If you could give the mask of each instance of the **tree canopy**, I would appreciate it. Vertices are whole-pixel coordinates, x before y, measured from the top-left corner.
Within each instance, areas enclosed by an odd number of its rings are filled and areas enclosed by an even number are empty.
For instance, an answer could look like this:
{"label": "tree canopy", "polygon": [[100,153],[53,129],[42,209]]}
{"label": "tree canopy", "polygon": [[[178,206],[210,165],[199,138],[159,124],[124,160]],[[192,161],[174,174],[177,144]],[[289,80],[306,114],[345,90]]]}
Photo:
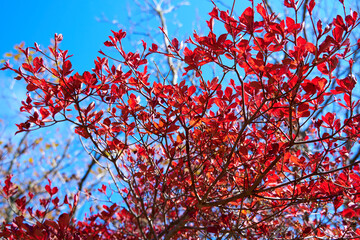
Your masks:
{"label": "tree canopy", "polygon": [[[21,111],[27,114],[27,120],[17,125],[20,134],[66,122],[72,123],[84,149],[98,166],[112,178],[112,184],[103,183],[101,188],[88,195],[101,194],[109,199],[102,209],[92,209],[84,219],[76,219],[74,212],[79,200],[79,191],[60,200],[57,196],[60,186],[53,186],[50,178],[45,188],[47,196],[38,200],[39,205],[32,203],[32,193],[11,200],[16,204],[11,206],[16,214],[12,222],[4,222],[0,236],[12,239],[227,239],[330,239],[353,239],[360,236],[360,203],[359,144],[360,130],[359,97],[355,91],[358,86],[354,69],[358,68],[356,58],[360,43],[354,36],[360,23],[357,11],[348,9],[343,0],[337,3],[343,10],[342,14],[332,16],[332,23],[323,23],[319,16],[314,14],[315,0],[305,1],[284,0],[283,4],[289,13],[284,17],[273,12],[266,1],[249,1],[249,6],[237,17],[233,8],[223,9],[215,4],[207,22],[208,30],[203,34],[194,33],[185,43],[170,36],[164,26],[159,27],[164,36],[165,46],[143,41],[138,50],[130,51],[123,46],[126,31],[116,29],[104,44],[108,50],[100,50],[93,69],[80,73],[73,69],[70,54],[59,46],[64,36],[55,33],[54,45],[45,50],[37,46],[20,49],[25,58],[20,68],[14,68],[7,61],[1,69],[14,71],[17,75],[16,79],[26,82],[27,98],[22,102]],[[10,201],[18,190],[10,175],[2,183],[2,195]],[[157,56],[168,60],[167,71],[161,70],[156,63]]]}

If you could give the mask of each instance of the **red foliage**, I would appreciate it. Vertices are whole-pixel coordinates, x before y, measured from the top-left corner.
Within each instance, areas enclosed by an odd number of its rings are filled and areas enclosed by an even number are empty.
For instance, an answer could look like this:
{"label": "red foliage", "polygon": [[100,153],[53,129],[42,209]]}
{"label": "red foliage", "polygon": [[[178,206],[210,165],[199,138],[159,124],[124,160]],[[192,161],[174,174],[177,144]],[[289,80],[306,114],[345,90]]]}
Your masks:
{"label": "red foliage", "polygon": [[[4,223],[0,236],[12,239],[163,239],[189,239],[194,236],[258,239],[319,237],[328,238],[359,238],[360,232],[355,226],[360,223],[360,181],[358,161],[348,161],[352,145],[360,139],[360,116],[353,110],[360,105],[354,98],[353,91],[357,83],[354,75],[340,79],[335,70],[339,68],[339,62],[349,59],[351,46],[349,35],[359,24],[358,13],[335,17],[331,25],[323,29],[321,20],[312,19],[315,1],[311,0],[307,6],[314,32],[314,42],[307,40],[303,24],[290,17],[280,21],[262,4],[247,8],[238,19],[215,7],[210,13],[209,34],[202,36],[196,34],[188,40],[189,46],[182,49],[177,39],[170,40],[169,52],[163,52],[155,43],[148,49],[143,41],[143,52],[126,52],[121,43],[127,34],[121,30],[114,33],[103,45],[116,49],[120,56],[120,68],[110,64],[108,56],[101,51],[103,58],[98,57],[91,72],[74,73],[67,52],[59,49],[58,44],[62,39],[62,35],[55,35],[55,46],[49,56],[37,47],[31,48],[40,55],[14,70],[8,63],[3,69],[11,69],[27,83],[28,96],[20,110],[29,113],[27,121],[18,125],[18,132],[29,131],[66,121],[75,123],[75,132],[87,141],[113,165],[116,175],[107,167],[123,200],[110,206],[104,205],[104,210],[78,222],[72,215],[72,209],[76,206],[77,195],[71,205],[66,198],[61,205],[55,196],[59,189],[50,183],[44,187],[50,197],[39,202],[43,210],[29,208],[26,198],[16,199],[16,205],[20,215],[11,223]],[[148,71],[148,54],[164,54],[185,64],[183,81],[174,85],[155,80]],[[57,220],[47,219],[47,213],[64,205],[70,206],[70,212],[61,214]],[[9,176],[3,188],[4,197],[9,198],[17,191]],[[212,63],[222,72],[210,81],[204,69]],[[329,111],[329,104],[347,109],[346,118]],[[301,4],[292,0],[285,0],[284,5],[298,13]],[[213,32],[214,21],[224,26],[224,33],[218,36]],[[191,71],[195,72],[197,82],[194,86],[188,80]],[[54,62],[56,67],[46,66],[44,57]],[[102,194],[108,193],[104,184],[99,190]],[[277,54],[283,58],[277,61],[272,56]],[[26,211],[32,221],[26,222]],[[345,99],[333,101],[334,96]],[[25,56],[30,49],[24,49]]]}

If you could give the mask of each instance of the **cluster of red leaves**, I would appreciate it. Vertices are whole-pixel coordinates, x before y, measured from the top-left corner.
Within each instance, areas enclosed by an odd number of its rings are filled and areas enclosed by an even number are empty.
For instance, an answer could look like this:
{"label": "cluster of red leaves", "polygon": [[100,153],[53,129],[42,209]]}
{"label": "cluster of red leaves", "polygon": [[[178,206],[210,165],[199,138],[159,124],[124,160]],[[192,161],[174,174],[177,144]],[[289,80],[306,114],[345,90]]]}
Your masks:
{"label": "cluster of red leaves", "polygon": [[[21,216],[15,219],[13,225],[5,225],[5,234],[34,234],[27,229],[39,228],[43,234],[88,234],[89,229],[99,227],[102,234],[119,234],[119,239],[188,238],[195,235],[256,239],[261,238],[301,238],[313,236],[334,238],[334,236],[351,237],[360,236],[360,230],[355,228],[360,218],[360,179],[358,161],[348,163],[352,144],[360,140],[360,116],[353,113],[360,103],[352,94],[356,84],[355,76],[340,78],[334,74],[341,60],[352,64],[353,47],[348,36],[359,24],[358,13],[335,17],[331,25],[323,28],[321,20],[315,21],[312,14],[316,1],[311,0],[306,7],[309,12],[315,41],[311,42],[303,35],[304,25],[289,17],[278,22],[275,14],[270,14],[265,4],[248,7],[238,19],[215,7],[210,14],[209,33],[203,36],[195,35],[187,41],[192,47],[181,48],[177,38],[170,41],[170,53],[162,53],[154,43],[149,50],[144,41],[142,53],[125,51],[121,43],[126,34],[122,31],[114,32],[105,46],[116,49],[121,58],[119,66],[111,65],[108,59],[114,59],[101,52],[105,57],[96,59],[93,71],[73,74],[72,66],[66,51],[59,50],[58,44],[62,39],[62,35],[55,35],[55,44],[48,55],[36,46],[32,49],[41,55],[15,69],[8,64],[3,68],[12,70],[27,82],[28,97],[20,109],[30,114],[27,121],[18,125],[19,132],[28,131],[66,121],[75,124],[75,132],[93,145],[94,149],[111,162],[117,174],[113,175],[115,183],[119,181],[125,188],[117,190],[127,208],[119,211],[116,204],[96,216],[106,221],[112,217],[113,226],[101,225],[94,221],[70,223],[70,215],[61,215],[58,221],[41,221],[29,227]],[[156,53],[177,59],[185,64],[184,80],[174,85],[153,79],[147,69],[147,56]],[[209,80],[203,69],[212,63],[222,70],[219,76]],[[328,110],[329,102],[348,111],[345,119]],[[284,5],[297,13],[301,4],[290,0],[285,0]],[[224,26],[225,32],[218,37],[213,30],[215,23]],[[187,81],[190,71],[196,72],[197,87]],[[48,185],[46,189],[52,197],[57,190]],[[20,211],[25,211],[25,199],[20,201]],[[15,191],[10,183],[3,192]],[[45,64],[44,57],[53,62],[52,67]],[[272,56],[277,54],[284,58],[277,61]],[[106,194],[105,186],[98,191]],[[22,51],[28,57],[29,48]],[[333,101],[334,96],[345,99]],[[115,211],[120,214],[113,220]]]}
{"label": "cluster of red leaves", "polygon": [[[67,196],[64,197],[63,203],[59,204],[59,199],[55,196],[58,191],[58,187],[51,187],[51,181],[49,180],[49,184],[44,187],[49,196],[47,199],[40,199],[40,206],[45,210],[35,209],[29,206],[32,199],[32,195],[29,191],[29,200],[25,196],[15,201],[15,206],[19,215],[15,218],[11,224],[4,224],[0,233],[0,237],[8,239],[67,239],[71,240],[82,239],[110,239],[114,238],[121,239],[137,239],[134,237],[129,237],[128,233],[135,227],[130,225],[132,216],[124,209],[119,210],[119,207],[115,204],[109,207],[104,205],[102,211],[96,214],[93,214],[81,221],[75,219],[72,211],[77,205],[79,196],[76,193],[71,204]],[[12,176],[8,176],[4,183],[1,193],[5,199],[9,199],[15,195],[17,187],[11,181]],[[125,222],[126,231],[125,229],[114,230],[110,229],[109,225],[111,221]],[[65,204],[70,211],[60,214],[57,219],[52,219],[47,216],[54,211],[60,211]]]}

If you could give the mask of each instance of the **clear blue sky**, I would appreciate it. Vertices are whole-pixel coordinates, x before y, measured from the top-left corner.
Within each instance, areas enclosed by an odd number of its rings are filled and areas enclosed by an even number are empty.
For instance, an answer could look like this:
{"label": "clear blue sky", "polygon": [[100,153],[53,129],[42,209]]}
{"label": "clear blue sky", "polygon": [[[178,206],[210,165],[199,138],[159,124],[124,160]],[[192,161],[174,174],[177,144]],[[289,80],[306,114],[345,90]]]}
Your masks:
{"label": "clear blue sky", "polygon": [[62,45],[62,49],[67,49],[75,55],[74,59],[78,65],[84,60],[86,65],[90,63],[96,54],[96,49],[100,48],[110,29],[110,25],[95,21],[95,17],[100,16],[102,12],[110,17],[114,17],[116,12],[120,12],[121,8],[120,4],[114,5],[116,1],[104,0],[70,1],[72,0],[56,1],[43,1],[45,0],[35,1],[20,0],[18,1],[3,1],[0,12],[1,23],[2,21],[0,44],[0,54],[2,55],[12,49],[15,44],[24,41],[29,46],[33,46],[33,42],[37,42],[44,47],[50,44],[50,39],[54,37],[54,33],[63,33],[65,40]]}
{"label": "clear blue sky", "polygon": [[[111,20],[116,19],[121,24],[126,26],[128,23],[127,17],[129,8],[133,8],[132,16],[136,17],[139,12],[135,6],[131,6],[132,1],[124,0],[64,0],[60,1],[46,0],[31,1],[25,0],[19,0],[15,1],[2,1],[0,9],[1,26],[0,31],[0,59],[7,52],[11,51],[14,45],[23,41],[29,46],[33,46],[34,41],[38,43],[43,47],[48,46],[55,33],[62,33],[65,38],[60,48],[69,50],[69,53],[74,54],[73,60],[73,65],[78,71],[82,71],[93,66],[93,60],[98,55],[97,51],[101,48],[104,49],[103,44],[110,32],[111,29],[116,30],[114,25],[96,20],[97,17],[101,18],[104,16]],[[211,3],[206,0],[190,0],[190,6],[182,6],[179,10],[177,17],[185,26],[184,30],[191,34],[191,28],[192,24],[196,19],[196,10],[203,18],[211,8]]]}
{"label": "clear blue sky", "polygon": [[[117,30],[115,25],[95,20],[104,16],[110,20],[117,19],[121,25],[126,26],[129,24],[128,20],[128,10],[132,9],[131,21],[135,21],[139,14],[139,9],[133,2],[133,0],[63,0],[59,1],[49,0],[39,0],[35,1],[23,0],[17,0],[15,1],[1,1],[0,8],[0,19],[1,23],[0,34],[0,59],[18,43],[24,41],[27,46],[33,46],[34,41],[38,43],[43,47],[48,46],[55,33],[62,33],[65,38],[60,48],[69,50],[69,53],[74,54],[73,60],[73,65],[79,72],[93,66],[93,60],[98,55],[97,51],[101,48],[104,49],[103,43],[110,34],[110,30]],[[190,35],[200,19],[201,25],[206,26],[204,20],[208,19],[208,13],[213,7],[210,0],[171,0],[173,5],[182,2],[188,2],[189,6],[183,6],[173,12],[177,14],[168,16],[168,20],[170,31],[172,23],[171,20],[176,19],[183,24],[180,32],[184,37]],[[249,6],[250,1],[237,1],[236,13],[241,13],[245,6]],[[231,8],[232,0],[222,0],[221,2],[228,4]],[[158,25],[158,22],[149,22],[150,25]],[[218,7],[225,8],[221,3]],[[138,2],[145,2],[142,0],[138,0]]]}

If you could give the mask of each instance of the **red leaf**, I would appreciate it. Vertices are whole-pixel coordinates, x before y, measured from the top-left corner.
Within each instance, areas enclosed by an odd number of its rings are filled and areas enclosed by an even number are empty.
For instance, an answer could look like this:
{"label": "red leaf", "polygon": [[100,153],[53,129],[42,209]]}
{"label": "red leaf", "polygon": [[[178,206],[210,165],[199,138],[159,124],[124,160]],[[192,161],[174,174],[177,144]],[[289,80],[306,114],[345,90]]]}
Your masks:
{"label": "red leaf", "polygon": [[189,97],[195,93],[196,91],[196,87],[193,85],[188,88],[188,93],[187,94]]}
{"label": "red leaf", "polygon": [[108,41],[105,41],[104,44],[105,46],[110,47],[115,46],[112,42]]}
{"label": "red leaf", "polygon": [[70,221],[70,217],[68,213],[64,213],[60,215],[58,221],[60,229],[64,230],[69,225]]}
{"label": "red leaf", "polygon": [[305,117],[309,117],[311,113],[309,112],[311,111],[302,111],[299,116],[300,118]]}
{"label": "red leaf", "polygon": [[284,0],[284,4],[286,7],[295,9],[296,8],[294,0]]}
{"label": "red leaf", "polygon": [[338,64],[339,61],[338,58],[334,57],[332,57],[329,62],[329,72],[333,72],[336,68]]}
{"label": "red leaf", "polygon": [[356,76],[351,75],[343,79],[336,79],[337,82],[339,86],[348,92],[351,92],[354,88],[357,82],[356,78],[354,77]]}
{"label": "red leaf", "polygon": [[59,202],[59,198],[57,196],[56,198],[52,200],[52,203],[57,207]]}
{"label": "red leaf", "polygon": [[226,21],[228,17],[228,12],[222,11],[220,11],[220,17],[222,20],[226,22]]}
{"label": "red leaf", "polygon": [[348,208],[344,210],[343,209],[342,216],[346,218],[351,218],[356,216],[356,212],[352,209]]}
{"label": "red leaf", "polygon": [[22,66],[23,69],[27,71],[32,72],[33,70],[32,66],[26,63],[23,63]]}
{"label": "red leaf", "polygon": [[106,193],[106,191],[107,187],[103,184],[102,183],[102,187],[97,190],[102,193]]}
{"label": "red leaf", "polygon": [[351,99],[348,93],[345,93],[344,96],[344,100],[346,104],[346,106],[351,107]]}
{"label": "red leaf", "polygon": [[254,31],[254,12],[252,8],[250,7],[248,7],[243,13],[240,18],[240,22],[245,25],[248,32],[251,33]]}
{"label": "red leaf", "polygon": [[344,29],[340,27],[336,26],[333,30],[332,32],[335,40],[339,45],[341,43],[343,39],[342,38],[344,31]]}
{"label": "red leaf", "polygon": [[40,113],[42,117],[42,119],[46,119],[50,114],[50,112],[46,109],[42,107],[40,109]]}
{"label": "red leaf", "polygon": [[44,225],[51,228],[58,230],[59,226],[58,225],[55,221],[51,220],[45,220]]}
{"label": "red leaf", "polygon": [[292,18],[288,17],[286,17],[286,24],[288,28],[292,27],[295,23],[295,22]]}
{"label": "red leaf", "polygon": [[64,201],[64,204],[69,204],[69,201],[67,195],[65,195],[64,199],[63,203]]}
{"label": "red leaf", "polygon": [[320,20],[318,20],[317,25],[317,29],[319,33],[320,36],[322,33],[322,21]]}
{"label": "red leaf", "polygon": [[24,213],[26,205],[26,198],[24,195],[23,197],[15,200],[16,205],[18,209],[19,210],[23,213]]}
{"label": "red leaf", "polygon": [[228,53],[225,53],[225,57],[231,60],[234,59],[232,55]]}
{"label": "red leaf", "polygon": [[32,192],[28,192],[28,195],[30,199],[33,199],[34,195]]}
{"label": "red leaf", "polygon": [[266,19],[267,15],[267,13],[265,9],[262,4],[258,4],[256,8],[258,13],[265,19]]}
{"label": "red leaf", "polygon": [[302,87],[306,93],[310,95],[315,94],[317,90],[316,85],[311,82],[307,80],[305,80],[304,83],[301,84]]}
{"label": "red leaf", "polygon": [[[300,29],[301,28],[301,24],[296,24],[294,20],[292,18],[288,17],[286,17],[286,22],[287,28],[288,26],[287,32],[292,33],[293,33]],[[298,43],[301,40],[303,40],[303,44],[307,43],[306,42],[306,40],[300,37],[297,40]]]}
{"label": "red leaf", "polygon": [[343,204],[343,202],[342,198],[339,197],[337,198],[333,201],[333,203],[335,211]]}
{"label": "red leaf", "polygon": [[216,7],[212,8],[214,9],[209,13],[210,16],[216,19],[220,19],[218,17],[218,11]]}
{"label": "red leaf", "polygon": [[345,18],[346,23],[349,27],[350,26],[354,25],[355,21],[351,15],[347,15]]}
{"label": "red leaf", "polygon": [[324,89],[326,86],[327,82],[328,82],[326,78],[315,77],[311,82],[316,86],[319,91],[324,91]]}
{"label": "red leaf", "polygon": [[315,5],[315,1],[313,0],[311,0],[309,4],[306,6],[308,11],[311,16],[312,14],[312,12]]}
{"label": "red leaf", "polygon": [[140,40],[142,41],[143,49],[146,50],[147,46],[147,44],[144,40]]}
{"label": "red leaf", "polygon": [[45,189],[50,195],[52,195],[51,190],[51,188],[48,184],[47,186],[46,184]]}
{"label": "red leaf", "polygon": [[157,52],[158,48],[158,46],[156,44],[152,43],[152,47],[148,50],[151,52]]}
{"label": "red leaf", "polygon": [[79,126],[75,127],[75,133],[76,133],[81,136],[85,138],[88,138],[90,135],[89,134],[83,126]]}
{"label": "red leaf", "polygon": [[57,187],[53,187],[55,188],[52,188],[51,193],[51,195],[53,195],[57,193],[58,192],[58,188]]}
{"label": "red leaf", "polygon": [[328,70],[326,62],[323,62],[319,64],[318,63],[317,67],[320,72],[326,75],[329,74],[329,70]]}
{"label": "red leaf", "polygon": [[335,115],[333,113],[329,112],[324,116],[322,116],[322,120],[330,126],[333,124],[335,117]]}
{"label": "red leaf", "polygon": [[63,65],[63,75],[65,76],[71,73],[72,71],[71,72],[72,65],[70,61],[68,60],[64,62]]}
{"label": "red leaf", "polygon": [[309,104],[307,103],[303,103],[298,106],[298,111],[301,112],[305,111],[309,109]]}
{"label": "red leaf", "polygon": [[137,103],[136,99],[132,98],[129,98],[128,100],[128,104],[131,109],[135,109],[137,105]]}
{"label": "red leaf", "polygon": [[[122,39],[126,37],[126,32],[125,32],[121,29],[120,28],[119,32],[112,31],[112,32],[114,36],[117,41],[121,41]],[[111,40],[114,40],[112,39],[114,38],[110,37]]]}
{"label": "red leaf", "polygon": [[78,193],[74,195],[74,199],[73,206],[75,207],[77,205],[79,198],[80,191],[79,193],[78,191]]}
{"label": "red leaf", "polygon": [[175,37],[172,41],[172,45],[177,52],[179,49],[179,42]]}
{"label": "red leaf", "polygon": [[35,85],[31,83],[29,83],[26,88],[28,92],[29,91],[30,92],[35,90],[39,88]]}
{"label": "red leaf", "polygon": [[308,226],[304,228],[306,229],[303,230],[303,232],[304,235],[308,234],[313,231],[312,228],[313,227]]}
{"label": "red leaf", "polygon": [[227,99],[231,99],[230,98],[232,95],[232,90],[233,92],[232,88],[228,87],[225,89],[225,95]]}

